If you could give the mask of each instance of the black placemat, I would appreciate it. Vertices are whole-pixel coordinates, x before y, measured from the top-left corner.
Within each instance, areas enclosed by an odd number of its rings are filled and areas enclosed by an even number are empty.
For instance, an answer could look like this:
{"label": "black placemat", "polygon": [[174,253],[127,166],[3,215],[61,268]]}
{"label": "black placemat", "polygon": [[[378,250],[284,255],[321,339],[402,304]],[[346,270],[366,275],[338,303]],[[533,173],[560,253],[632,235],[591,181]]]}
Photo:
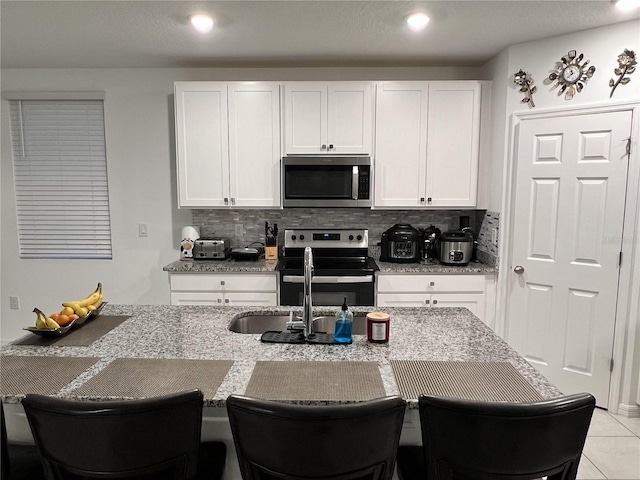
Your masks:
{"label": "black placemat", "polygon": [[246,390],[245,395],[271,400],[304,401],[363,401],[382,397],[386,395],[384,387],[377,362],[317,361],[257,361],[255,367]]}
{"label": "black placemat", "polygon": [[55,394],[74,380],[82,373],[95,364],[100,358],[88,357],[51,357],[29,356],[12,356],[0,356],[0,392],[4,395],[22,395],[30,393],[37,393],[47,395]]}
{"label": "black placemat", "polygon": [[88,346],[131,317],[129,316],[100,315],[76,327],[72,327],[66,334],[58,337],[52,337],[44,336],[32,333],[13,342],[12,345],[51,346]]}
{"label": "black placemat", "polygon": [[522,402],[534,402],[544,399],[509,362],[479,362],[392,360],[391,365],[400,395],[407,399],[416,399],[423,394],[458,398],[470,400],[491,401]]}
{"label": "black placemat", "polygon": [[78,388],[73,391],[73,395],[96,397],[109,397],[134,398],[158,396],[196,388],[202,390],[206,398],[214,397],[223,380],[234,362],[230,360],[157,359],[134,358],[118,358]]}

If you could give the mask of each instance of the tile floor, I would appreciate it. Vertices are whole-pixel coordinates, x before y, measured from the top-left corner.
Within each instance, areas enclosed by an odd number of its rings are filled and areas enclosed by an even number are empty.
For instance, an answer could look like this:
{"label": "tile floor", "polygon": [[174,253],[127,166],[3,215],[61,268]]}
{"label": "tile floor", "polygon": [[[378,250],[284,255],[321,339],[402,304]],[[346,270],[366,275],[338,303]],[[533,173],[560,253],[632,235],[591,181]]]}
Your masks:
{"label": "tile floor", "polygon": [[594,413],[577,476],[578,480],[594,480],[598,479],[619,480],[640,480],[640,418],[629,418],[617,415],[613,415],[604,410],[596,409]]}

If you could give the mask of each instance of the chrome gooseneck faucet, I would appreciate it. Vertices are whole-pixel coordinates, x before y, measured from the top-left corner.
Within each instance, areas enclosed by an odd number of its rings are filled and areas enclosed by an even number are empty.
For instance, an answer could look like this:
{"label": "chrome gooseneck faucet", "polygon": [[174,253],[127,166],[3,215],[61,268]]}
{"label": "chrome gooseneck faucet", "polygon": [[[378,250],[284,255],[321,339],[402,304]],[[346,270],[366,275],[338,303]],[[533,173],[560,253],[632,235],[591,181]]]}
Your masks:
{"label": "chrome gooseneck faucet", "polygon": [[304,332],[305,338],[310,337],[313,333],[312,299],[311,292],[311,287],[314,271],[312,250],[311,247],[306,247],[304,253],[304,278],[303,301],[303,310],[302,321],[304,325]]}

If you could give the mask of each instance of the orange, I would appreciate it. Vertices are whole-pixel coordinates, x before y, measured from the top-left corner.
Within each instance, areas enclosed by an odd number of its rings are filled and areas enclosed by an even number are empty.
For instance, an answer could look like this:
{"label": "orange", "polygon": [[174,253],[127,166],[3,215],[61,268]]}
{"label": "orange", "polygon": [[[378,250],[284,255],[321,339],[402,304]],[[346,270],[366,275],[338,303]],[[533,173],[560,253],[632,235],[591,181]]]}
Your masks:
{"label": "orange", "polygon": [[58,317],[59,317],[59,313],[55,312],[57,313],[53,313],[50,315],[50,319],[51,317],[52,319],[57,321]]}
{"label": "orange", "polygon": [[60,326],[64,326],[67,325],[71,321],[68,315],[59,315],[56,321]]}
{"label": "orange", "polygon": [[76,314],[72,314],[70,315],[69,316],[70,320],[72,321],[77,319],[80,317]]}

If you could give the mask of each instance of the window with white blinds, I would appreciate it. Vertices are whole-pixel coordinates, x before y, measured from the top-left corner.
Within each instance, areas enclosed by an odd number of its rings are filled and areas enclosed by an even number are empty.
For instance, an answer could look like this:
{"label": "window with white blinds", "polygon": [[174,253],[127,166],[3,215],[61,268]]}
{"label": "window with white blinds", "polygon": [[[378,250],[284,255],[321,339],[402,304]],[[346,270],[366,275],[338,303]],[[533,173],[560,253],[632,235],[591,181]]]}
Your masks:
{"label": "window with white blinds", "polygon": [[20,258],[111,259],[112,255],[103,104],[103,100],[10,100],[11,133]]}

